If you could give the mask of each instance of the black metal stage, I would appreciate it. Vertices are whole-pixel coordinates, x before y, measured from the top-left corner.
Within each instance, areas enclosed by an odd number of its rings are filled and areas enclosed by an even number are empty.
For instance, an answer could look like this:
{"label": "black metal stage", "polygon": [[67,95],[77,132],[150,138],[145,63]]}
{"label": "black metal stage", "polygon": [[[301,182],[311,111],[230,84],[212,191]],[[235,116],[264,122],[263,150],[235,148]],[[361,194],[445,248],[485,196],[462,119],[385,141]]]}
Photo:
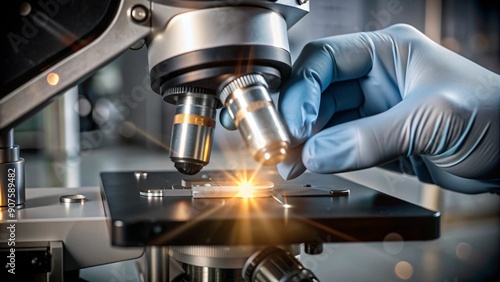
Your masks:
{"label": "black metal stage", "polygon": [[[193,198],[185,183],[193,179],[200,179],[202,175],[212,180],[227,179],[228,172],[217,171],[207,171],[193,177],[182,175],[176,172],[101,172],[101,178],[107,216],[110,221],[112,244],[116,246],[140,246],[151,245],[162,246],[185,245],[281,245],[285,244],[363,241],[382,241],[389,233],[397,233],[405,240],[428,240],[438,238],[440,230],[440,214],[351,182],[333,175],[320,175],[307,173],[296,179],[284,182],[274,170],[259,173],[256,179],[273,181],[274,185],[272,195],[265,197],[243,198],[235,197]],[[164,196],[154,197],[141,196],[140,191],[165,191]],[[229,172],[240,176],[242,172]]]}

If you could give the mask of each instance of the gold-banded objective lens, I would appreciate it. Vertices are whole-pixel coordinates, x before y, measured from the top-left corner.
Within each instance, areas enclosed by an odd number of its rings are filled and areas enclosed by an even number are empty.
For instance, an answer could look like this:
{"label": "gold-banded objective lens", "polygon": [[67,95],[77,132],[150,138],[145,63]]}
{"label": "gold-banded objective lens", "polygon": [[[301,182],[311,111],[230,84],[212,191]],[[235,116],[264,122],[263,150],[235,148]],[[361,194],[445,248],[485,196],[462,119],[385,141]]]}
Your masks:
{"label": "gold-banded objective lens", "polygon": [[191,87],[180,87],[166,90],[163,97],[167,102],[176,103],[176,112],[173,123],[170,148],[170,157],[178,171],[184,174],[191,175],[198,173],[203,167],[209,163],[211,151],[214,128],[216,123],[215,118],[218,101],[214,93],[209,90]]}

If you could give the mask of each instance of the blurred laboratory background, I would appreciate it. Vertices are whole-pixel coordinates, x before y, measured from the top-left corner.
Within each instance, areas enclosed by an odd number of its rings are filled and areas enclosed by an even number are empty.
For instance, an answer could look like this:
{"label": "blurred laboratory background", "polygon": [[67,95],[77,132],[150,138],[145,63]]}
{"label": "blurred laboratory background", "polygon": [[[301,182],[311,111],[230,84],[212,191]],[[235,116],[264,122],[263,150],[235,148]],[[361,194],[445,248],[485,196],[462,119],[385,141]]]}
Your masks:
{"label": "blurred laboratory background", "polygon": [[[175,170],[168,151],[174,107],[164,102],[161,97],[150,89],[147,62],[147,51],[145,46],[138,50],[128,50],[118,58],[60,97],[45,109],[17,128],[15,140],[21,147],[26,163],[26,187],[69,187],[98,186],[100,171],[137,170]],[[324,281],[481,281],[499,274],[500,232],[500,195],[467,195],[446,191],[432,185],[423,184],[410,175],[401,175],[378,168],[342,174],[348,179],[416,204],[442,212],[442,234],[440,239],[429,242],[405,242],[401,241],[373,243],[330,244],[320,256],[302,258],[305,266],[310,268]],[[289,30],[292,58],[296,58],[305,44],[314,39],[348,33],[381,29],[396,23],[407,23],[417,28],[435,41],[496,73],[500,73],[500,5],[498,0],[349,0],[310,0],[311,9],[310,14]],[[229,132],[217,124],[211,162],[207,169],[242,169],[255,167],[238,132]],[[93,272],[83,273],[92,278]]]}

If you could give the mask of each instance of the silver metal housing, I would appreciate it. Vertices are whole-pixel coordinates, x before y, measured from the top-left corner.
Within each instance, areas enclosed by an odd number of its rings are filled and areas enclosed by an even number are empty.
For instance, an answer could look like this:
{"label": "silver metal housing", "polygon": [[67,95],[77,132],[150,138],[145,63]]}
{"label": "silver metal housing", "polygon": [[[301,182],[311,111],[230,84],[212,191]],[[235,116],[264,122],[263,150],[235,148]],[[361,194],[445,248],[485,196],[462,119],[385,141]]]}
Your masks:
{"label": "silver metal housing", "polygon": [[[15,212],[15,234],[16,247],[22,248],[22,244],[29,242],[58,242],[64,245],[64,254],[61,263],[64,267],[63,271],[69,271],[99,265],[120,261],[134,259],[139,257],[144,253],[144,248],[121,248],[113,247],[109,234],[108,223],[104,207],[108,203],[101,197],[101,191],[99,187],[64,188],[59,187],[55,188],[26,188],[26,207]],[[0,217],[4,219],[0,224],[1,231],[0,244],[7,243],[8,237],[4,236],[6,228],[11,224],[8,210],[0,210]],[[61,203],[59,200],[62,195],[75,194],[75,192],[86,196],[87,201],[80,203]],[[53,264],[53,269],[61,266]]]}
{"label": "silver metal housing", "polygon": [[148,45],[148,57],[150,70],[159,63],[177,56],[194,51],[226,46],[243,45],[268,45],[289,51],[287,31],[287,25],[283,16],[271,10],[262,8],[245,6],[241,7],[228,6],[224,7],[196,10],[177,15],[170,20],[164,30],[154,36]]}
{"label": "silver metal housing", "polygon": [[291,63],[287,32],[287,23],[284,16],[270,9],[251,6],[227,6],[188,11],[174,16],[162,29],[157,28],[148,41],[148,56],[152,90],[160,94],[170,87],[184,86],[199,87],[217,90],[225,81],[233,76],[238,76],[257,71],[266,76],[274,89],[282,83],[281,79],[287,77],[291,69]]}

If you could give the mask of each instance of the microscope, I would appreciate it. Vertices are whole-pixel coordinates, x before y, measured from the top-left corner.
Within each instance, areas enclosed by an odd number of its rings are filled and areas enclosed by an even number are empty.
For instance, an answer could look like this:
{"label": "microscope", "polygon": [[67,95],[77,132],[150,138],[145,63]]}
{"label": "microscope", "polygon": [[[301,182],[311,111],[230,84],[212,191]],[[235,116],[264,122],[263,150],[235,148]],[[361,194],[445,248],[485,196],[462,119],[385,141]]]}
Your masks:
{"label": "microscope", "polygon": [[[283,182],[275,171],[258,171],[252,174],[250,184],[240,171],[201,171],[209,163],[217,109],[226,107],[255,161],[265,166],[275,165],[285,158],[290,141],[269,94],[278,91],[292,72],[287,30],[309,12],[309,0],[85,0],[54,0],[50,1],[14,1],[9,6],[11,27],[7,28],[4,41],[2,92],[0,98],[0,201],[5,219],[16,212],[30,209],[29,200],[25,201],[24,176],[24,162],[14,141],[13,128],[64,91],[129,48],[147,46],[151,88],[167,102],[176,105],[170,148],[170,158],[179,172],[102,172],[100,192],[89,191],[95,203],[76,197],[61,198],[61,202],[79,204],[79,210],[97,203],[112,245],[137,250],[108,259],[116,261],[139,256],[144,248],[147,259],[146,280],[151,281],[318,281],[317,277],[296,258],[303,242],[304,253],[321,254],[323,243],[342,241],[380,241],[389,233],[396,232],[407,240],[433,239],[439,235],[439,214],[411,205],[332,175],[314,177],[307,175],[292,182]],[[80,263],[73,253],[71,267],[59,267],[60,271],[90,266],[89,262]],[[386,211],[395,206],[409,210],[403,217]],[[62,279],[63,274],[49,276],[49,281]],[[52,264],[55,255],[45,256],[48,265]],[[251,195],[241,193],[242,187],[250,188]],[[362,231],[362,225],[374,227],[368,232]],[[63,240],[64,246],[71,249],[70,240]],[[172,270],[176,265],[180,271],[175,276]]]}
{"label": "microscope", "polygon": [[[8,39],[4,64],[7,68],[3,86],[0,117],[2,164],[22,162],[13,143],[13,133],[10,129],[38,109],[46,104],[56,95],[77,82],[86,75],[130,47],[135,48],[147,45],[152,89],[163,97],[166,102],[177,105],[173,125],[170,158],[181,173],[191,175],[198,173],[209,161],[215,124],[216,108],[226,107],[256,161],[265,165],[275,165],[284,159],[289,143],[286,131],[281,122],[269,94],[277,90],[290,74],[291,64],[287,30],[308,12],[309,1],[238,1],[151,1],[92,3],[83,4],[72,1],[58,1],[45,4],[37,8],[26,2],[12,4],[20,13],[14,22],[19,24],[3,38]],[[57,29],[65,25],[54,20],[60,13],[71,12],[80,17],[89,16],[85,14],[77,14],[77,9],[86,9],[93,17],[102,21],[81,27],[75,22],[64,23],[82,34],[83,43],[73,42],[70,48],[77,51],[73,52],[59,42],[50,42],[53,46],[37,46],[50,38],[68,36]],[[33,54],[32,49],[46,51]],[[110,24],[107,30],[99,26]],[[71,34],[76,41],[77,34]],[[41,62],[34,66],[32,62]]]}

